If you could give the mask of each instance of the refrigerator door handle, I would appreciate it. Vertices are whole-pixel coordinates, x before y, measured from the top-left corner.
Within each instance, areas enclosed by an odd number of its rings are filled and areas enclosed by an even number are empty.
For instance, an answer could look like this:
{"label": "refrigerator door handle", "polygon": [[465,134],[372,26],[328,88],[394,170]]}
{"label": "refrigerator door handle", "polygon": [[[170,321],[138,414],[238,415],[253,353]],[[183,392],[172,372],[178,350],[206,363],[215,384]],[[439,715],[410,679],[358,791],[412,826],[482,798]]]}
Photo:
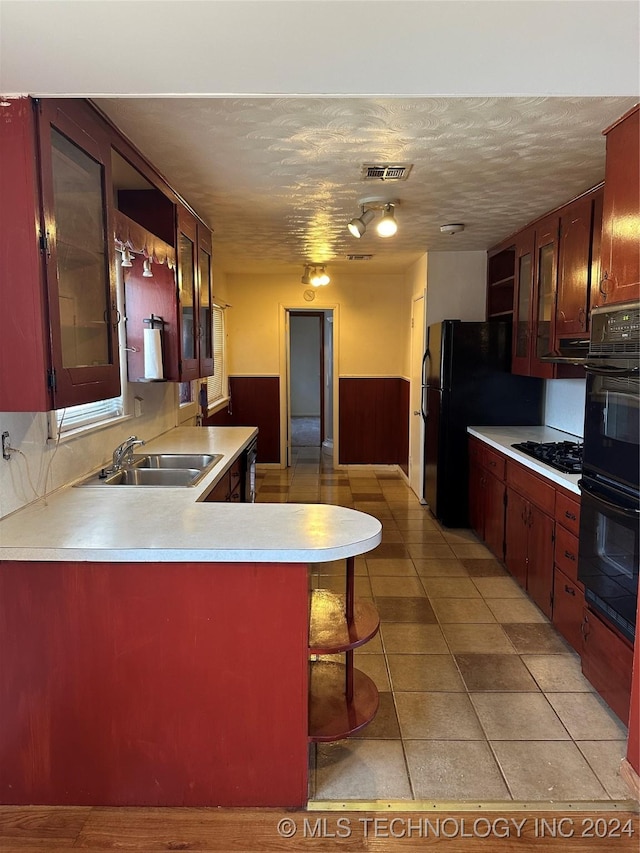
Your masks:
{"label": "refrigerator door handle", "polygon": [[428,414],[428,409],[425,405],[426,393],[428,386],[426,383],[426,373],[425,369],[427,361],[430,357],[429,349],[427,348],[424,354],[422,362],[422,373],[421,396],[421,413],[423,421],[426,421]]}

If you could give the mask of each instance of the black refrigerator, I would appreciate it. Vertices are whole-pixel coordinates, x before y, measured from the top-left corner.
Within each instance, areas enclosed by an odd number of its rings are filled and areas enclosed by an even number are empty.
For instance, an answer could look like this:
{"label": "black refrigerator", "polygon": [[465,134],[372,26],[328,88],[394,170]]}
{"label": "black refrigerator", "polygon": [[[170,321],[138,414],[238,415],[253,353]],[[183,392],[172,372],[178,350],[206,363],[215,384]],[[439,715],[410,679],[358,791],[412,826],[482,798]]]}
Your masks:
{"label": "black refrigerator", "polygon": [[510,371],[511,361],[511,323],[502,321],[482,322],[465,322],[458,320],[446,320],[428,327],[427,347],[423,363],[424,377],[423,415],[425,422],[425,464],[424,497],[432,513],[447,527],[469,527],[468,486],[469,471],[467,426],[538,425],[543,422],[544,385],[541,379],[512,375]]}

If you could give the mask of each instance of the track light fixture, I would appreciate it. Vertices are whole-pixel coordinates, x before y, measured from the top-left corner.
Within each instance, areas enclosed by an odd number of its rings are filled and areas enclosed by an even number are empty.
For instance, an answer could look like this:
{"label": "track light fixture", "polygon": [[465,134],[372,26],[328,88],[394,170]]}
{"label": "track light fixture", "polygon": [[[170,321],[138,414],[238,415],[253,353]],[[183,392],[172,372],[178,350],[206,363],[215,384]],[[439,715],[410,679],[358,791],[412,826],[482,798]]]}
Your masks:
{"label": "track light fixture", "polygon": [[153,277],[153,273],[151,267],[151,261],[149,258],[145,258],[143,262],[143,274],[142,272],[143,277]]}
{"label": "track light fixture", "polygon": [[382,237],[389,237],[395,235],[398,227],[395,217],[395,207],[401,203],[397,200],[389,200],[378,197],[371,197],[359,200],[362,212],[360,216],[351,220],[347,227],[352,236],[359,238],[363,236],[369,223],[374,219],[376,210],[382,210],[383,214],[376,227],[377,234]]}
{"label": "track light fixture", "polygon": [[323,265],[307,264],[304,268],[304,272],[301,278],[301,283],[305,285],[311,285],[315,287],[325,286],[330,283],[330,278]]}
{"label": "track light fixture", "polygon": [[121,258],[122,256],[121,266],[125,268],[131,268],[132,266],[133,255],[128,248],[123,248],[121,251]]}

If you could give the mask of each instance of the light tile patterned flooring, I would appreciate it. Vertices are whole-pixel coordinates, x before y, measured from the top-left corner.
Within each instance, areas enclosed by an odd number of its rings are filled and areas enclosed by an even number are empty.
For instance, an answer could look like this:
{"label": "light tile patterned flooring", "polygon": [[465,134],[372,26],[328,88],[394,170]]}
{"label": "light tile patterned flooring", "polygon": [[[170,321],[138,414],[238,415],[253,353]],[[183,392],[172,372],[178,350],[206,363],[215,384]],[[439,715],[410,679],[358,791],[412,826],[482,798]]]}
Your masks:
{"label": "light tile patterned flooring", "polygon": [[[581,675],[580,660],[539,610],[470,530],[443,528],[418,501],[399,473],[388,467],[356,466],[333,470],[330,457],[314,447],[295,447],[292,467],[258,470],[258,502],[323,502],[352,507],[378,517],[383,525],[383,541],[376,549],[356,559],[356,594],[374,599],[382,622],[379,634],[354,654],[356,666],[372,678],[380,691],[380,708],[374,720],[353,738],[312,747],[311,797],[316,800],[542,801],[628,800],[630,793],[618,771],[626,750],[626,729]],[[312,565],[311,582],[314,587],[344,591],[344,562]]]}

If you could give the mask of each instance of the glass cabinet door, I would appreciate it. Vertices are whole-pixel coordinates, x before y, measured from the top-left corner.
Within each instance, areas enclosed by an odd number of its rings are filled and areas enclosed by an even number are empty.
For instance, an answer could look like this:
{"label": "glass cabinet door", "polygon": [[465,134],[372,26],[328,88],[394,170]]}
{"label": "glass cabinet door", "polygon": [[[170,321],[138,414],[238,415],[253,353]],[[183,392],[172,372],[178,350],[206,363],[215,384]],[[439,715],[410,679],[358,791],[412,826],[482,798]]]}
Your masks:
{"label": "glass cabinet door", "polygon": [[180,325],[179,334],[181,351],[180,356],[180,381],[190,381],[199,378],[198,357],[197,278],[196,229],[196,219],[186,210],[180,207],[178,217],[178,238],[177,255],[179,298],[179,315]]}
{"label": "glass cabinet door", "polygon": [[117,313],[112,259],[113,249],[107,237],[110,232],[106,199],[108,160],[105,154],[108,149],[99,127],[92,125],[92,120],[79,105],[65,105],[64,111],[54,102],[44,101],[39,118],[44,224],[41,236],[41,245],[45,258],[51,329],[52,369],[50,381],[55,408],[111,398],[120,394],[119,364],[117,345]]}
{"label": "glass cabinet door", "polygon": [[198,229],[199,255],[199,307],[200,377],[213,375],[212,293],[212,284],[211,233],[199,224]]}
{"label": "glass cabinet door", "polygon": [[530,366],[531,332],[531,305],[533,286],[534,243],[535,234],[532,229],[524,232],[518,236],[516,247],[514,315],[512,372],[521,375],[528,375]]}
{"label": "glass cabinet door", "polygon": [[554,346],[557,285],[557,273],[559,216],[555,215],[542,220],[536,227],[536,253],[534,321],[535,327],[531,374],[543,378],[551,378],[554,374],[554,364],[539,360],[551,354]]}

